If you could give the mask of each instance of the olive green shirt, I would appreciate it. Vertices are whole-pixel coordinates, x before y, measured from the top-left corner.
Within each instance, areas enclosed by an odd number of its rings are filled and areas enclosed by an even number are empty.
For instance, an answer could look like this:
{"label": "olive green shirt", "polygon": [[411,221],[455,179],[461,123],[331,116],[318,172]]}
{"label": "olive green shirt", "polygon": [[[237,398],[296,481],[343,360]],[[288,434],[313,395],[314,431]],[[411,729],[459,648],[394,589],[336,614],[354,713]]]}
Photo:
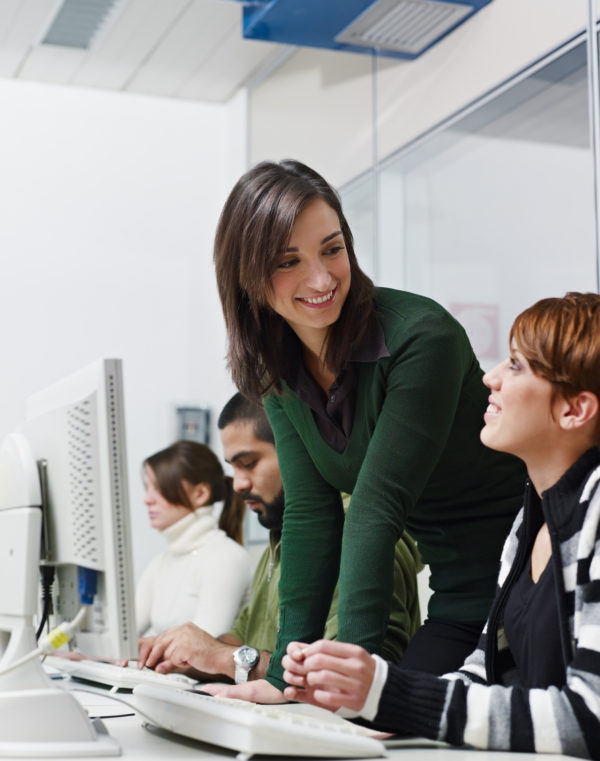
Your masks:
{"label": "olive green shirt", "polygon": [[[229,633],[242,642],[258,649],[273,652],[276,644],[279,612],[280,545],[278,533],[271,532],[268,546],[260,558],[252,582],[249,602],[240,612]],[[395,662],[399,661],[410,639],[420,625],[420,614],[416,575],[423,568],[415,542],[405,533],[396,546],[394,560],[394,590],[390,615],[382,652],[388,660]],[[335,639],[337,634],[337,611],[338,593],[336,587],[324,630],[324,639]]]}

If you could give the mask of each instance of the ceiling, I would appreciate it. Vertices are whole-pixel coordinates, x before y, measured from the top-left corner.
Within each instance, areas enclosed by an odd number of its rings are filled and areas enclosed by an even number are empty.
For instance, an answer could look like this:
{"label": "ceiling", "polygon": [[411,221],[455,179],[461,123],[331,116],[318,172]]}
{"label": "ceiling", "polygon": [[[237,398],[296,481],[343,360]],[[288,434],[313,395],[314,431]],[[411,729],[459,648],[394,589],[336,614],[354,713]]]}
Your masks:
{"label": "ceiling", "polygon": [[0,77],[192,100],[225,102],[239,89],[273,70],[294,51],[289,46],[243,39],[241,28],[242,3],[232,0],[124,0],[117,2],[87,49],[43,42],[63,5],[89,4],[88,8],[100,0],[0,0]]}

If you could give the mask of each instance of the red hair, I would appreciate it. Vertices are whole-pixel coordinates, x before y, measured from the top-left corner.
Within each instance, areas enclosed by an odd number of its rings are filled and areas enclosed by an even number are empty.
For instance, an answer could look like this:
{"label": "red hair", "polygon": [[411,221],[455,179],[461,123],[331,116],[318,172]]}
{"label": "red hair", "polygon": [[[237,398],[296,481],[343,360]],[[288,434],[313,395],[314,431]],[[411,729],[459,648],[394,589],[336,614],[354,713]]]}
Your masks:
{"label": "red hair", "polygon": [[[515,342],[520,352],[526,359],[535,374],[547,380],[553,385],[555,392],[567,399],[582,391],[591,391],[600,401],[600,294],[569,292],[564,297],[542,299],[520,314],[515,320],[511,329],[509,340]],[[596,431],[600,434],[600,419]]]}

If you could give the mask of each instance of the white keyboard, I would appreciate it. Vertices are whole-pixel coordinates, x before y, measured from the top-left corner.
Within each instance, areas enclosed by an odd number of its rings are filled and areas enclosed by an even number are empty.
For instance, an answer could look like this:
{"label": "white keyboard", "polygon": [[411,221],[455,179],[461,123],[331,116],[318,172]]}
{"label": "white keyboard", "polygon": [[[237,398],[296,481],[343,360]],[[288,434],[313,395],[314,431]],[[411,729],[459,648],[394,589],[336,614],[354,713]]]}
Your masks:
{"label": "white keyboard", "polygon": [[144,684],[135,688],[127,702],[151,724],[187,737],[238,751],[238,761],[245,761],[254,754],[272,754],[282,756],[316,756],[322,758],[360,758],[386,756],[385,746],[364,728],[357,726],[326,710],[299,704],[271,705],[259,705],[245,701],[209,696],[182,689],[175,690]]}
{"label": "white keyboard", "polygon": [[122,691],[132,691],[137,685],[147,684],[171,688],[189,689],[199,682],[183,674],[174,673],[166,674],[158,673],[150,669],[138,669],[136,662],[132,661],[125,667],[118,666],[110,663],[92,660],[82,660],[76,661],[54,657],[50,657],[47,659],[48,665],[66,673],[70,678],[95,684],[108,688],[111,693]]}

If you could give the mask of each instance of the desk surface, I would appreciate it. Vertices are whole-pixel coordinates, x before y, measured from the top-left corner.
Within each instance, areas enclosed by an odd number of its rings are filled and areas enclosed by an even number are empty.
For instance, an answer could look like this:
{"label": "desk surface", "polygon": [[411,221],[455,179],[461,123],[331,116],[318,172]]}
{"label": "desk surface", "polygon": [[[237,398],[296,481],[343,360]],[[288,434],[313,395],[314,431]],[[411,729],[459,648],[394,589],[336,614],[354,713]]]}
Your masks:
{"label": "desk surface", "polygon": [[[198,761],[225,761],[236,758],[236,752],[190,740],[157,730],[144,728],[138,716],[122,716],[116,718],[106,719],[104,723],[113,737],[118,740],[122,748],[122,758],[133,761],[149,761],[153,759],[166,759],[177,761],[194,758]],[[462,761],[540,761],[541,756],[532,754],[467,750],[458,748],[398,748],[388,750],[388,758],[398,761]],[[574,761],[568,756],[545,756],[551,761]],[[257,761],[280,758],[278,757],[256,756]],[[288,759],[292,757],[281,756]]]}
{"label": "desk surface", "polygon": [[[145,726],[142,719],[124,704],[110,701],[107,695],[98,691],[81,693],[76,689],[77,697],[91,715],[102,716],[102,720],[109,733],[121,746],[121,755],[104,758],[121,758],[127,761],[151,761],[155,759],[178,761],[193,758],[197,761],[227,761],[236,758],[237,752],[211,745]],[[497,752],[469,750],[458,748],[403,748],[388,749],[388,758],[397,761],[468,761],[540,761],[540,756],[532,754]],[[292,759],[292,757],[283,756],[254,756],[259,761],[281,758]],[[549,761],[573,761],[572,757],[562,756],[551,756]],[[89,761],[89,757],[69,757],[69,761]],[[2,756],[2,761],[17,761],[16,757]],[[324,761],[315,757],[314,761]]]}
{"label": "desk surface", "polygon": [[[172,761],[194,758],[198,761],[225,761],[236,757],[236,752],[189,740],[156,730],[145,729],[137,716],[128,716],[104,720],[112,736],[121,743],[124,759],[131,759],[148,761],[152,759],[168,759]],[[554,761],[574,761],[569,756],[541,756],[532,754],[499,752],[493,752],[444,748],[398,748],[388,750],[388,758],[405,761],[539,761],[544,758]],[[260,761],[278,757],[255,756]]]}

